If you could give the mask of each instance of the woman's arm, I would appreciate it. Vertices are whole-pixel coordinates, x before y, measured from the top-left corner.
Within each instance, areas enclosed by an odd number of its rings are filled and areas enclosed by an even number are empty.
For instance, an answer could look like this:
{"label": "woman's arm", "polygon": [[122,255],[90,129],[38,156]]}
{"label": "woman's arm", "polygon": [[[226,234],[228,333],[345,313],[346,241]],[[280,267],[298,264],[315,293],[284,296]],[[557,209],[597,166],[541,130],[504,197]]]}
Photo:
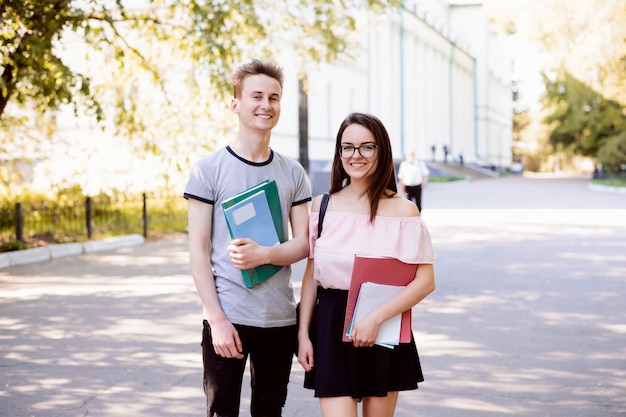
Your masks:
{"label": "woman's arm", "polygon": [[411,308],[416,305],[429,295],[435,289],[434,268],[432,264],[420,264],[418,266],[414,280],[398,295],[374,311],[367,317],[355,325],[352,334],[353,342],[356,347],[364,347],[373,346],[377,338],[380,325],[385,321]]}
{"label": "woman's arm", "polygon": [[317,301],[317,285],[314,279],[314,259],[309,257],[302,282],[299,310],[298,353],[298,361],[305,371],[309,371],[314,367],[313,350],[313,346],[310,337],[310,329],[315,308]]}

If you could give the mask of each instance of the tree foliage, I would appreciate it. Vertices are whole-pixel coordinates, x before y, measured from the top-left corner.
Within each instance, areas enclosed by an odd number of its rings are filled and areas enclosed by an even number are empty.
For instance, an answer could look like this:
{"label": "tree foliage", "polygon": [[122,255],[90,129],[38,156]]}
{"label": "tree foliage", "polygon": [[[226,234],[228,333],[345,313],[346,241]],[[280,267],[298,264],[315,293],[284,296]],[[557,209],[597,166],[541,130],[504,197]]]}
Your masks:
{"label": "tree foliage", "polygon": [[0,118],[3,113],[9,100],[13,99],[21,104],[30,101],[38,106],[39,110],[54,109],[62,104],[71,102],[74,95],[79,94],[89,98],[89,80],[69,68],[53,51],[53,43],[60,38],[65,28],[77,30],[86,18],[84,12],[71,6],[69,0],[40,2],[7,0],[0,3],[0,15],[2,19],[2,35],[0,39],[1,67],[0,96]]}
{"label": "tree foliage", "polygon": [[604,171],[615,174],[626,172],[626,131],[624,131],[619,134],[607,140],[606,144],[601,148],[598,154],[598,159],[602,164]]}
{"label": "tree foliage", "polygon": [[624,64],[626,57],[626,27],[623,23],[626,18],[626,3],[622,0],[575,0],[564,2],[557,0],[535,0],[532,23],[529,32],[541,45],[546,54],[547,69],[566,71],[607,98],[626,104],[624,90],[624,79],[626,75]]}
{"label": "tree foliage", "polygon": [[607,99],[584,83],[577,79],[570,73],[566,72],[553,77],[544,75],[546,87],[545,103],[553,108],[553,112],[544,119],[552,128],[549,139],[552,146],[556,149],[572,152],[571,154],[595,157],[606,142],[626,129],[626,119],[623,112],[623,107],[616,101]]}
{"label": "tree foliage", "polygon": [[2,34],[0,44],[2,80],[0,84],[0,119],[10,99],[22,103],[31,100],[41,112],[72,102],[79,97],[87,100],[86,105],[101,119],[103,111],[98,98],[91,90],[89,77],[69,66],[55,48],[65,40],[74,37],[106,55],[113,63],[115,72],[124,73],[129,58],[157,81],[161,81],[168,65],[160,60],[160,51],[167,49],[178,50],[180,58],[185,58],[204,69],[212,87],[223,93],[227,91],[229,75],[234,65],[249,52],[271,54],[272,47],[284,47],[287,40],[304,59],[314,61],[331,60],[348,51],[350,33],[355,27],[355,11],[362,7],[386,7],[400,2],[392,0],[359,0],[348,2],[338,0],[294,1],[250,0],[186,0],[182,1],[148,0],[144,2],[87,0],[4,0],[0,6]]}
{"label": "tree foliage", "polygon": [[552,112],[545,120],[552,128],[549,139],[554,148],[575,155],[581,155],[596,158],[601,151],[606,157],[608,151],[605,147],[626,128],[626,97],[625,91],[626,69],[626,28],[623,24],[626,14],[626,4],[621,0],[580,0],[569,2],[547,0],[542,18],[535,20],[535,32],[545,49],[551,56],[546,72],[554,75],[544,77],[546,92],[544,102]]}
{"label": "tree foliage", "polygon": [[[577,155],[596,157],[601,148],[623,127],[624,107],[626,103],[626,24],[626,2],[622,0],[573,0],[565,2],[560,0],[513,0],[505,2],[490,0],[487,5],[498,5],[501,16],[514,20],[518,37],[535,46],[538,69],[544,71],[545,96],[541,107],[531,108],[532,120],[541,119],[549,128],[545,137],[523,137],[526,142],[548,141],[554,151]],[[531,58],[519,57],[519,67],[523,68]]]}
{"label": "tree foliage", "polygon": [[[236,65],[253,57],[271,59],[286,50],[292,51],[291,61],[304,71],[308,66],[349,55],[354,42],[357,18],[366,10],[378,9],[382,12],[400,5],[400,0],[118,0],[1,0],[0,10],[0,160],[15,160],[34,146],[33,129],[39,139],[63,140],[42,128],[54,130],[57,111],[65,111],[68,107],[84,121],[87,115],[92,130],[102,129],[109,137],[124,136],[137,152],[158,155],[164,165],[176,167],[181,165],[180,155],[191,155],[195,148],[211,143],[228,124],[219,119],[225,108],[225,96],[230,93],[229,77]],[[0,180],[9,181],[8,177],[0,171]]]}

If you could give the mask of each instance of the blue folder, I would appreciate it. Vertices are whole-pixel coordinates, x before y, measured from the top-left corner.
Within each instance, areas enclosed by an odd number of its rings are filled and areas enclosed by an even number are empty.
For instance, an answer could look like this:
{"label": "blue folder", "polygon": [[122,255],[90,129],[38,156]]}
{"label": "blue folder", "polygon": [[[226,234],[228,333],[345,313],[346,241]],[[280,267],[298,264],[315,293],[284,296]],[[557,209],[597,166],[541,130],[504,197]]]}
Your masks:
{"label": "blue folder", "polygon": [[[282,243],[284,239],[282,217],[276,182],[272,181],[264,181],[222,202],[222,206],[231,238],[250,238],[260,245],[265,246],[271,246]],[[265,264],[249,270],[242,270],[243,279],[246,287],[250,288],[263,282],[275,275],[283,266]]]}
{"label": "blue folder", "polygon": [[232,238],[250,238],[260,245],[265,246],[272,246],[280,243],[274,224],[267,200],[265,190],[260,190],[251,196],[244,199],[230,207],[223,210],[226,217]]}

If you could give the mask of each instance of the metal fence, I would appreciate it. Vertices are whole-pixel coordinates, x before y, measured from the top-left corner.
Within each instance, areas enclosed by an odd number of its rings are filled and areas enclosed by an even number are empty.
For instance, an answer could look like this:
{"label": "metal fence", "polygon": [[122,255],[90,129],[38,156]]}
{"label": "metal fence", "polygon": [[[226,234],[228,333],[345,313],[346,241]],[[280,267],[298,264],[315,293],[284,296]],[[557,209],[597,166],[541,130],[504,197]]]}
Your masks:
{"label": "metal fence", "polygon": [[139,233],[146,237],[163,233],[184,231],[187,225],[186,202],[180,195],[144,194],[137,196],[109,196],[87,197],[81,200],[62,202],[42,201],[7,204],[0,206],[0,252],[27,247],[34,247],[49,243],[74,242],[133,233]]}

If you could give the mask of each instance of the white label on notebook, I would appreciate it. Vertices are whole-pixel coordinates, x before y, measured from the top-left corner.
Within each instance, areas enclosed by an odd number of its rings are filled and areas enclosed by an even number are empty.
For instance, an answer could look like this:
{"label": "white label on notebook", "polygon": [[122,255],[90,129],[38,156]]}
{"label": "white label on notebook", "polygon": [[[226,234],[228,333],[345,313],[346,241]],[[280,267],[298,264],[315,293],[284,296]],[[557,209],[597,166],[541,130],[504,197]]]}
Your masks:
{"label": "white label on notebook", "polygon": [[254,204],[251,202],[233,211],[233,218],[238,226],[239,225],[252,218],[255,217],[256,213]]}

